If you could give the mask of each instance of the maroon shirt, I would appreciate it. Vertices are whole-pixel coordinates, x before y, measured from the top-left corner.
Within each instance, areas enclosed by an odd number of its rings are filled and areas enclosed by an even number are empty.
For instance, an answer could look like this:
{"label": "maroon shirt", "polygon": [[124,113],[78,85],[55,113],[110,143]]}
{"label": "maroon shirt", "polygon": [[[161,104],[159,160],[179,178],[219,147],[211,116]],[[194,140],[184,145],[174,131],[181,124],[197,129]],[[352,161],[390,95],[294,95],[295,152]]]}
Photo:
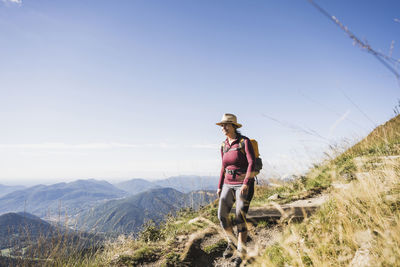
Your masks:
{"label": "maroon shirt", "polygon": [[[255,155],[250,140],[244,136],[238,136],[232,143],[230,146],[227,138],[225,141],[225,149],[232,149],[225,153],[221,150],[222,161],[222,165],[218,187],[221,190],[224,183],[233,185],[244,184],[249,185],[254,181],[254,177],[251,176],[253,169],[254,171]],[[237,148],[242,138],[244,139],[244,148],[245,154],[239,150],[234,150],[234,148]],[[226,172],[226,169],[231,170],[238,170],[234,178],[233,174]]]}

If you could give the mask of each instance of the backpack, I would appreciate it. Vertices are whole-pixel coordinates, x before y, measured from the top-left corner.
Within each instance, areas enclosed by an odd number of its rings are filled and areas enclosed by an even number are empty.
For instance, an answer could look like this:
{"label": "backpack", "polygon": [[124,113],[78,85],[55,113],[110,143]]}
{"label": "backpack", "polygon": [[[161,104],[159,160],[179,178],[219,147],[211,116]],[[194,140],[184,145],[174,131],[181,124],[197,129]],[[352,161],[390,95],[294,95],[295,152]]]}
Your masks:
{"label": "backpack", "polygon": [[[263,164],[262,165],[262,160],[260,157],[259,151],[258,148],[258,142],[254,139],[249,139],[254,151],[255,157],[254,171],[252,173],[252,177],[253,177],[257,176],[262,168]],[[245,154],[245,137],[241,137],[239,144],[237,148],[229,149],[231,148],[226,148],[226,144],[224,140],[223,144],[222,142],[221,149],[223,153],[224,154],[230,150],[238,150]]]}

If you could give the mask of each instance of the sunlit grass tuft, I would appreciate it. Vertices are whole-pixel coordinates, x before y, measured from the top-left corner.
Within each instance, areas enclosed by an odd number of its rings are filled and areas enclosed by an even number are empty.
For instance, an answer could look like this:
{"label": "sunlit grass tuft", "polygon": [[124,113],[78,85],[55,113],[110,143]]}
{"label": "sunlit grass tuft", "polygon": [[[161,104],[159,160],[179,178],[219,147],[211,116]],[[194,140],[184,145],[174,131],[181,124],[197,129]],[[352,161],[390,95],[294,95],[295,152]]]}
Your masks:
{"label": "sunlit grass tuft", "polygon": [[398,116],[388,123],[378,128],[365,139],[330,162],[322,173],[330,173],[331,181],[345,183],[349,183],[347,187],[336,189],[330,189],[330,199],[318,212],[301,223],[289,225],[285,230],[280,241],[274,245],[267,248],[262,256],[256,260],[255,266],[399,266],[400,259],[400,169],[399,146],[400,142],[399,133],[400,117]]}

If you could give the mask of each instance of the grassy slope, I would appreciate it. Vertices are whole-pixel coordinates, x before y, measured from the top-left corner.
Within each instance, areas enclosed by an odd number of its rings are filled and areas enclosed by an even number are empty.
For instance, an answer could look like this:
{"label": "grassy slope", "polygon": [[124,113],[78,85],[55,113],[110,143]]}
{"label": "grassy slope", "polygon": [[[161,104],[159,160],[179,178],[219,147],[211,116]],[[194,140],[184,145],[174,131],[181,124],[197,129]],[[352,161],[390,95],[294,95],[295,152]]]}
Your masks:
{"label": "grassy slope", "polygon": [[[219,222],[217,218],[217,201],[197,211],[189,210],[183,210],[174,217],[168,217],[165,222],[158,227],[150,222],[144,226],[138,238],[122,237],[117,241],[108,243],[102,252],[96,255],[85,263],[94,266],[123,265],[134,266],[144,262],[156,262],[156,265],[167,266],[180,266],[185,260],[187,251],[183,250],[190,236],[212,228],[219,230]],[[309,197],[329,187],[331,180],[331,174],[326,167],[321,166],[316,168],[305,177],[301,177],[293,182],[283,183],[280,186],[272,188],[267,186],[257,186],[254,197],[252,202],[252,206],[261,206],[269,203],[268,198],[276,193],[281,197],[273,202],[284,203]],[[225,245],[224,240],[220,240],[209,247],[204,248],[205,252],[210,254],[214,251]]]}
{"label": "grassy slope", "polygon": [[[264,205],[269,202],[268,197],[276,193],[280,194],[280,199],[274,202],[286,203],[298,199],[306,198],[324,190],[329,190],[332,199],[315,214],[302,223],[286,225],[281,242],[266,248],[264,254],[257,258],[254,265],[259,266],[284,266],[288,264],[295,266],[346,266],[354,260],[367,259],[374,266],[393,266],[393,263],[400,262],[400,231],[397,226],[399,222],[400,186],[397,180],[399,176],[398,162],[387,163],[385,159],[389,156],[400,154],[400,115],[374,130],[363,140],[337,157],[311,169],[308,174],[293,181],[274,188],[257,186],[252,205]],[[79,264],[91,266],[127,265],[134,266],[144,262],[157,262],[157,265],[172,266],[179,265],[185,257],[184,245],[189,235],[214,227],[218,227],[217,212],[217,204],[214,203],[196,212],[189,210],[182,211],[174,217],[168,217],[163,225],[157,227],[151,222],[146,224],[138,238],[122,237],[105,245],[104,249],[90,257],[80,260]],[[347,190],[335,190],[330,186],[334,183],[348,183]],[[359,179],[358,172],[368,172],[370,179]],[[199,217],[207,219],[203,220],[194,219]],[[209,247],[205,251],[216,249]]]}
{"label": "grassy slope", "polygon": [[256,266],[347,266],[351,265],[362,266],[400,266],[400,230],[398,226],[400,222],[400,160],[395,156],[399,155],[400,135],[400,116],[398,116],[378,127],[363,140],[330,162],[324,165],[327,173],[331,173],[331,181],[340,182],[349,182],[347,189],[331,189],[331,200],[326,204],[313,216],[302,223],[289,225],[280,241],[266,249],[264,255],[258,258]]}
{"label": "grassy slope", "polygon": [[400,155],[400,114],[390,120],[384,124],[378,127],[373,131],[364,139],[349,149],[345,154],[350,155],[356,156],[369,155]]}

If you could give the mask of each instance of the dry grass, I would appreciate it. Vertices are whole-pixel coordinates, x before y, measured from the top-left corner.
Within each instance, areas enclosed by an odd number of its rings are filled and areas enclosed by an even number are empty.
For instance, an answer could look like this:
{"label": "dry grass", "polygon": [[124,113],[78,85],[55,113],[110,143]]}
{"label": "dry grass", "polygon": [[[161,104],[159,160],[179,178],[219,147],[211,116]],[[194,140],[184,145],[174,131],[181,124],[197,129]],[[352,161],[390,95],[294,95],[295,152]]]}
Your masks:
{"label": "dry grass", "polygon": [[[278,194],[281,198],[273,201],[281,204],[311,196],[325,190],[330,194],[330,200],[320,208],[318,212],[301,223],[282,224],[283,232],[276,243],[269,242],[264,249],[256,250],[262,254],[252,264],[256,266],[400,266],[400,156],[400,116],[397,116],[371,133],[368,137],[338,156],[312,168],[307,174],[289,182],[280,183],[276,186],[257,186],[251,206],[260,206],[268,204],[270,195]],[[166,218],[165,222],[158,227],[150,222],[145,225],[139,236],[135,237],[120,236],[117,240],[107,242],[96,254],[90,253],[83,255],[77,251],[76,256],[62,257],[75,254],[61,252],[70,249],[67,244],[58,242],[49,252],[48,264],[62,266],[136,266],[146,262],[162,266],[178,266],[183,264],[186,245],[196,233],[206,232],[208,228],[213,227],[220,232],[217,216],[217,204],[216,202],[198,211],[187,210]],[[332,184],[346,185],[335,188]],[[214,245],[205,250],[212,251]]]}
{"label": "dry grass", "polygon": [[150,221],[145,223],[140,233],[136,236],[127,236],[121,235],[118,239],[109,241],[105,244],[104,249],[100,251],[93,257],[89,263],[92,266],[135,266],[145,262],[152,263],[156,266],[174,266],[180,263],[184,257],[184,253],[185,245],[191,235],[198,233],[211,226],[215,228],[214,222],[203,217],[211,218],[216,216],[215,207],[214,203],[198,211],[194,211],[190,209],[184,209],[174,216],[167,216],[164,222],[158,226]]}
{"label": "dry grass", "polygon": [[368,179],[353,181],[346,190],[336,190],[332,192],[331,199],[317,214],[301,224],[292,225],[288,228],[279,244],[280,253],[276,252],[276,247],[267,251],[265,255],[259,260],[258,265],[269,266],[284,265],[285,262],[295,266],[367,266],[360,263],[365,262],[372,266],[398,266],[400,262],[400,230],[399,226],[400,220],[400,192],[399,169],[386,169],[386,172],[370,172]]}
{"label": "dry grass", "polygon": [[262,256],[257,259],[255,266],[400,266],[400,159],[397,155],[400,142],[399,133],[400,117],[398,116],[382,126],[379,127],[365,139],[326,165],[328,167],[325,173],[330,173],[333,182],[338,183],[349,182],[348,186],[338,189],[330,188],[330,199],[316,214],[299,224],[288,225],[280,241],[267,248]]}

